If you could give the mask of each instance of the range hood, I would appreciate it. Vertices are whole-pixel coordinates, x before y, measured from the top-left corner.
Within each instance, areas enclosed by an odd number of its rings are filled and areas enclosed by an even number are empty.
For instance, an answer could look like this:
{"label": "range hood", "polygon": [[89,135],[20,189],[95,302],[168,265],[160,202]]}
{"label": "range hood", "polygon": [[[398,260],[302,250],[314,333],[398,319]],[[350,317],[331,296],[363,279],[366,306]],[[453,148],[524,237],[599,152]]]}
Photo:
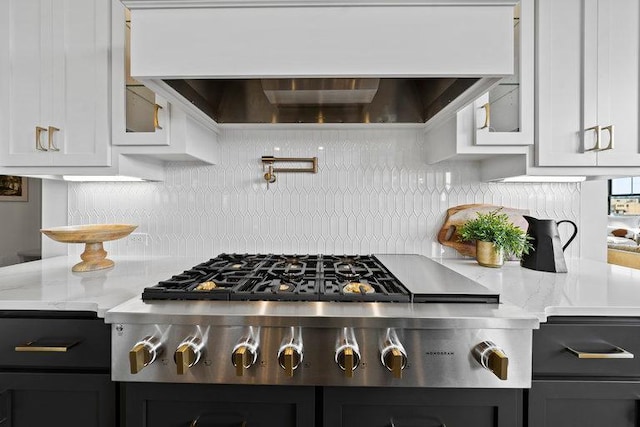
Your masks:
{"label": "range hood", "polygon": [[278,1],[256,0],[122,0],[131,11],[131,75],[196,118],[221,125],[237,123],[428,123],[448,117],[487,91],[503,77],[513,73],[513,16],[516,0],[411,0],[405,1],[367,0],[284,0]]}
{"label": "range hood", "polygon": [[479,79],[403,79],[306,78],[302,79],[204,79],[164,80],[168,85],[219,124],[230,123],[425,123],[475,83]]}

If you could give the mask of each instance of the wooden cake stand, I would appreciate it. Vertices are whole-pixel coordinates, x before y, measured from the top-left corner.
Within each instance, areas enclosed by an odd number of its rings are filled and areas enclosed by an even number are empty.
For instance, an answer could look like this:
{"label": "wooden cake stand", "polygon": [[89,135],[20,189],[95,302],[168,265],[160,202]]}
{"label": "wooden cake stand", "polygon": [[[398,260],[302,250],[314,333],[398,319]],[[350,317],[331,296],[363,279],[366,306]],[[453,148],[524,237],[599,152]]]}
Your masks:
{"label": "wooden cake stand", "polygon": [[72,272],[85,272],[105,269],[114,266],[114,261],[106,258],[107,254],[103,247],[103,242],[120,239],[127,236],[138,227],[137,225],[123,224],[92,224],[88,225],[66,226],[43,229],[40,231],[53,240],[64,243],[85,243],[85,249],[81,256],[82,261],[72,267]]}

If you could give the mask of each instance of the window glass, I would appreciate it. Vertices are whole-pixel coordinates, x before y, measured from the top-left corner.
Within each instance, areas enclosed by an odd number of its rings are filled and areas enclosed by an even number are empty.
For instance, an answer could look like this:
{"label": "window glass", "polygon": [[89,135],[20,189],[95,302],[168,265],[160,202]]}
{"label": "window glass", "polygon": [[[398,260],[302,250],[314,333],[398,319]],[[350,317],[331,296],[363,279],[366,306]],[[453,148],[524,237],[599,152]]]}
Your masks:
{"label": "window glass", "polygon": [[[629,194],[633,194],[632,187],[632,178],[620,178],[616,179],[611,179],[611,195]],[[638,186],[638,190],[640,190],[640,184]]]}

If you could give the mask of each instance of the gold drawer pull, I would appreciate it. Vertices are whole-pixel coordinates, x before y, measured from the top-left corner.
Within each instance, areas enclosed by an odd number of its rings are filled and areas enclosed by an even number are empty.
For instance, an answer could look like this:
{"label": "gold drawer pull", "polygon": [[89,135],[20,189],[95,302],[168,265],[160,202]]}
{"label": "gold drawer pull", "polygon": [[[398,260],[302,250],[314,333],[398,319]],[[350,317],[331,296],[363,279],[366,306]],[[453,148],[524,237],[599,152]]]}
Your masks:
{"label": "gold drawer pull", "polygon": [[48,151],[47,149],[42,146],[41,140],[41,136],[42,132],[47,132],[47,128],[43,128],[43,127],[38,126],[36,127],[35,138],[36,150],[41,151]]}
{"label": "gold drawer pull", "polygon": [[485,108],[485,122],[483,126],[479,128],[481,129],[489,129],[491,125],[491,107],[490,103],[486,102],[481,108]]}
{"label": "gold drawer pull", "polygon": [[609,143],[607,147],[603,148],[602,147],[602,151],[615,149],[614,148],[614,125],[608,125],[610,126],[603,127],[602,130],[604,131],[608,131],[609,133]]}
{"label": "gold drawer pull", "polygon": [[613,351],[604,353],[580,352],[569,347],[565,347],[567,351],[568,351],[574,355],[578,358],[583,359],[634,359],[634,354],[631,353],[619,347],[615,347]]}
{"label": "gold drawer pull", "polygon": [[79,342],[64,342],[54,343],[52,342],[48,343],[41,341],[32,341],[21,345],[16,346],[14,349],[15,352],[66,352],[72,347]]}
{"label": "gold drawer pull", "polygon": [[55,132],[60,131],[60,129],[49,125],[48,130],[48,147],[49,151],[60,151],[60,150],[57,146],[56,148],[54,141],[53,142]]}
{"label": "gold drawer pull", "polygon": [[595,151],[600,151],[602,150],[601,143],[601,127],[598,125],[585,129],[585,132],[592,131],[592,129],[595,133],[596,142],[594,147],[589,149],[588,149],[583,150],[586,152]]}
{"label": "gold drawer pull", "polygon": [[154,104],[154,120],[153,118],[154,125],[154,129],[162,130],[163,129],[159,121],[159,110],[163,109],[163,107],[158,104]]}

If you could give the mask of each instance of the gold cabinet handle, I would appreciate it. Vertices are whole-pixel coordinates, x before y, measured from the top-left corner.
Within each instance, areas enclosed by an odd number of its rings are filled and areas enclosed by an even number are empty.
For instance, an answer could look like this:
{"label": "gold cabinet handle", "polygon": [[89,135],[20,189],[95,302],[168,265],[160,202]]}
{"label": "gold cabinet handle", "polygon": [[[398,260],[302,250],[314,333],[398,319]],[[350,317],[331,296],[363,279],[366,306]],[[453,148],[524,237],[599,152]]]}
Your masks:
{"label": "gold cabinet handle", "polygon": [[575,356],[580,359],[633,359],[635,355],[619,347],[615,347],[613,351],[602,353],[583,352],[575,350],[569,347],[565,347],[567,351],[568,351]]}
{"label": "gold cabinet handle", "polygon": [[602,147],[602,151],[606,150],[610,150],[614,149],[614,125],[608,125],[610,126],[603,127],[602,130],[607,131],[608,131],[609,135],[609,143],[607,147],[603,148]]}
{"label": "gold cabinet handle", "polygon": [[36,150],[43,151],[48,151],[47,149],[42,146],[41,139],[41,133],[43,132],[47,132],[47,128],[42,128],[44,127],[37,126],[35,136]]}
{"label": "gold cabinet handle", "polygon": [[593,130],[594,132],[595,130],[596,139],[596,143],[594,147],[589,149],[585,149],[585,152],[594,151],[600,151],[602,150],[601,145],[601,127],[598,125],[586,129],[585,132]]}
{"label": "gold cabinet handle", "polygon": [[153,118],[154,124],[154,128],[157,129],[161,130],[163,129],[159,122],[159,109],[160,111],[163,107],[156,103],[155,105],[154,103],[154,120]]}
{"label": "gold cabinet handle", "polygon": [[490,128],[491,120],[491,108],[490,103],[486,102],[481,108],[485,108],[485,122],[483,126],[479,129],[486,129]]}
{"label": "gold cabinet handle", "polygon": [[53,140],[54,136],[54,132],[60,131],[60,129],[49,125],[48,130],[48,150],[53,151],[60,151],[60,149],[56,147],[54,142]]}
{"label": "gold cabinet handle", "polygon": [[57,343],[47,343],[35,341],[31,341],[17,346],[14,349],[15,352],[66,352],[72,347],[79,342]]}

